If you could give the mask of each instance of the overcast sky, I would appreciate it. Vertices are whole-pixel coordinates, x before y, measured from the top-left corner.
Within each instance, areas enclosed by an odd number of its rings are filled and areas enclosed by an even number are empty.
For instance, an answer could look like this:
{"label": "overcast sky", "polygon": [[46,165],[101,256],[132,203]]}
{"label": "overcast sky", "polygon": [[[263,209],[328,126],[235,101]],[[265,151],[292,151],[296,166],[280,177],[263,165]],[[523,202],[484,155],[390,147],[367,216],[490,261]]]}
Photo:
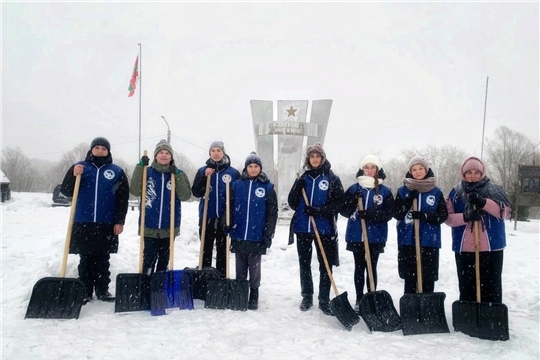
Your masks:
{"label": "overcast sky", "polygon": [[[250,100],[333,100],[325,144],[327,155],[333,164],[356,165],[366,153],[376,152],[384,161],[398,155],[402,148],[452,144],[480,156],[486,82],[489,75],[489,85],[485,133],[488,139],[500,124],[524,133],[536,144],[539,140],[539,3],[155,3],[2,3],[2,147],[20,147],[27,156],[55,160],[81,142],[89,143],[95,136],[105,136],[111,141],[113,157],[134,163],[138,160],[139,117],[139,93],[142,89],[142,149],[152,151],[159,140],[166,137],[167,127],[161,116],[165,116],[170,125],[173,147],[201,166],[208,156],[208,145],[215,140],[223,140],[234,166],[238,166],[254,148]],[[127,97],[132,68],[139,51],[138,43],[142,43],[142,84],[133,98]]]}

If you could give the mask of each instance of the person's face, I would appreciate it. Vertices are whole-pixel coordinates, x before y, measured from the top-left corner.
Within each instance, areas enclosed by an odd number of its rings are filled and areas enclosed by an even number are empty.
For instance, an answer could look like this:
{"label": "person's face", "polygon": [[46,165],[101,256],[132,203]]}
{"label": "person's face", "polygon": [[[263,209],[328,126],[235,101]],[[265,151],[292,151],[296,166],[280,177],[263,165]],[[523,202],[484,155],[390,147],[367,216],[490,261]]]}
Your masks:
{"label": "person's face", "polygon": [[309,156],[309,162],[312,168],[316,169],[317,168],[321,166],[322,161],[322,157],[319,153],[315,152]]}
{"label": "person's face", "polygon": [[93,147],[91,151],[93,156],[96,157],[104,157],[108,155],[108,149],[101,145],[97,145]]}
{"label": "person's face", "polygon": [[213,161],[218,162],[224,157],[224,154],[222,149],[218,147],[212,147],[210,151],[210,156]]}
{"label": "person's face", "polygon": [[166,150],[160,150],[156,155],[156,160],[158,164],[163,165],[168,165],[170,162],[172,158],[172,156],[170,152]]}
{"label": "person's face", "polygon": [[369,164],[365,164],[362,169],[364,173],[365,176],[373,177],[377,174],[378,170],[377,166],[375,164],[367,163]]}
{"label": "person's face", "polygon": [[422,165],[418,164],[414,165],[413,165],[410,170],[411,174],[414,179],[419,180],[424,179],[427,173],[426,169]]}
{"label": "person's face", "polygon": [[246,169],[249,176],[250,177],[257,177],[260,173],[261,169],[260,166],[254,163],[250,164],[249,164]]}
{"label": "person's face", "polygon": [[482,179],[482,174],[480,171],[476,170],[468,170],[464,175],[464,177],[467,182],[477,182]]}

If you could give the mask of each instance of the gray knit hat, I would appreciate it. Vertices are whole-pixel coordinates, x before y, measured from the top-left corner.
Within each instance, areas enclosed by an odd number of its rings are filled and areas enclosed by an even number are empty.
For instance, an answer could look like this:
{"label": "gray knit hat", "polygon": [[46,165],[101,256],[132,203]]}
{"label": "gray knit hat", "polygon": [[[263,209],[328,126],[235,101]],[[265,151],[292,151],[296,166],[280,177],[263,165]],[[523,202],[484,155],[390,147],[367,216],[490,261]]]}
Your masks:
{"label": "gray knit hat", "polygon": [[423,157],[419,155],[414,155],[409,162],[408,167],[408,171],[410,172],[412,167],[415,165],[420,165],[424,167],[427,174],[430,168],[428,161]]}
{"label": "gray knit hat", "polygon": [[166,140],[163,139],[159,141],[154,151],[154,158],[156,157],[159,152],[159,151],[164,150],[168,151],[171,155],[172,158],[175,155],[171,146]]}
{"label": "gray knit hat", "polygon": [[209,153],[212,148],[216,147],[220,148],[223,152],[225,155],[226,151],[225,150],[223,141],[215,141],[211,143],[209,149]]}
{"label": "gray knit hat", "polygon": [[311,166],[309,160],[310,156],[314,153],[318,153],[322,158],[321,165],[325,164],[326,158],[326,154],[321,143],[317,142],[307,148],[305,162],[305,167],[307,168],[311,168]]}

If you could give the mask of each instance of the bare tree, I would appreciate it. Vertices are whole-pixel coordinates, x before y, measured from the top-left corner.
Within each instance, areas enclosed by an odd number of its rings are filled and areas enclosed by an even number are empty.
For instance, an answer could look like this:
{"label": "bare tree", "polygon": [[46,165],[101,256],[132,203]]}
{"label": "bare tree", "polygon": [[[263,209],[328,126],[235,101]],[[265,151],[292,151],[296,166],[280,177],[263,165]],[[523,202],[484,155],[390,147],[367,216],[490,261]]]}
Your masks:
{"label": "bare tree", "polygon": [[87,154],[89,150],[89,144],[85,143],[81,143],[69,151],[64,153],[58,163],[47,172],[46,177],[50,183],[53,189],[57,184],[61,183],[68,169],[74,164],[80,161],[85,159]]}
{"label": "bare tree", "polygon": [[518,165],[532,163],[533,157],[533,153],[531,150],[534,146],[531,140],[527,138],[523,133],[516,132],[505,126],[501,126],[495,130],[495,134],[493,139],[488,139],[486,148],[489,161],[488,164],[493,180],[500,184],[511,198],[516,198],[517,182]]}
{"label": "bare tree", "polygon": [[43,183],[42,177],[32,164],[29,158],[25,156],[20,148],[13,148],[7,147],[3,149],[2,156],[2,168],[6,173],[11,182],[10,186],[13,191],[24,192],[29,192],[44,191],[40,187]]}

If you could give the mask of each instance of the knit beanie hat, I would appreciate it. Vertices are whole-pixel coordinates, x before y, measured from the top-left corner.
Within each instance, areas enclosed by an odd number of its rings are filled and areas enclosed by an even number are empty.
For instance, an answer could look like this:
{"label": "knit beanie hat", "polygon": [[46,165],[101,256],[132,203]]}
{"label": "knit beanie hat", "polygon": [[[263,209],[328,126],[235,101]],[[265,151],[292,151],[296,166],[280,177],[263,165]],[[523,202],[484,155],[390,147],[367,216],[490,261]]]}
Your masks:
{"label": "knit beanie hat", "polygon": [[360,169],[364,169],[362,168],[367,164],[372,164],[376,165],[378,169],[381,169],[382,168],[381,163],[378,157],[372,154],[368,154],[370,155],[366,155],[362,160],[360,164]]}
{"label": "knit beanie hat", "polygon": [[260,157],[255,153],[257,152],[251,152],[249,156],[246,158],[245,163],[245,168],[246,168],[251,164],[258,164],[261,169],[262,172],[262,163]]}
{"label": "knit beanie hat", "polygon": [[99,145],[105,147],[109,153],[110,151],[110,144],[108,140],[106,138],[102,137],[98,137],[94,139],[93,139],[90,146],[90,150],[92,150],[94,147]]}
{"label": "knit beanie hat", "polygon": [[309,160],[310,156],[314,153],[318,153],[322,158],[321,165],[325,163],[326,159],[326,154],[323,148],[321,143],[317,142],[307,148],[306,154],[305,165],[307,168],[311,168],[311,166]]}
{"label": "knit beanie hat", "polygon": [[476,157],[468,157],[463,163],[461,167],[461,173],[463,180],[464,178],[465,173],[471,170],[475,170],[479,171],[482,175],[481,179],[482,178],[484,178],[486,174],[486,167],[482,160]]}
{"label": "knit beanie hat", "polygon": [[162,150],[164,150],[168,151],[171,155],[172,158],[175,155],[171,146],[166,140],[163,139],[159,141],[154,151],[154,158],[156,157],[158,153]]}
{"label": "knit beanie hat", "polygon": [[410,173],[412,167],[415,165],[419,165],[423,166],[426,172],[427,173],[430,168],[428,161],[423,157],[419,155],[417,155],[412,157],[408,165],[408,169]]}
{"label": "knit beanie hat", "polygon": [[226,153],[225,150],[223,141],[215,141],[211,143],[209,149],[209,153],[212,148],[216,147],[220,148],[223,152],[224,154]]}

